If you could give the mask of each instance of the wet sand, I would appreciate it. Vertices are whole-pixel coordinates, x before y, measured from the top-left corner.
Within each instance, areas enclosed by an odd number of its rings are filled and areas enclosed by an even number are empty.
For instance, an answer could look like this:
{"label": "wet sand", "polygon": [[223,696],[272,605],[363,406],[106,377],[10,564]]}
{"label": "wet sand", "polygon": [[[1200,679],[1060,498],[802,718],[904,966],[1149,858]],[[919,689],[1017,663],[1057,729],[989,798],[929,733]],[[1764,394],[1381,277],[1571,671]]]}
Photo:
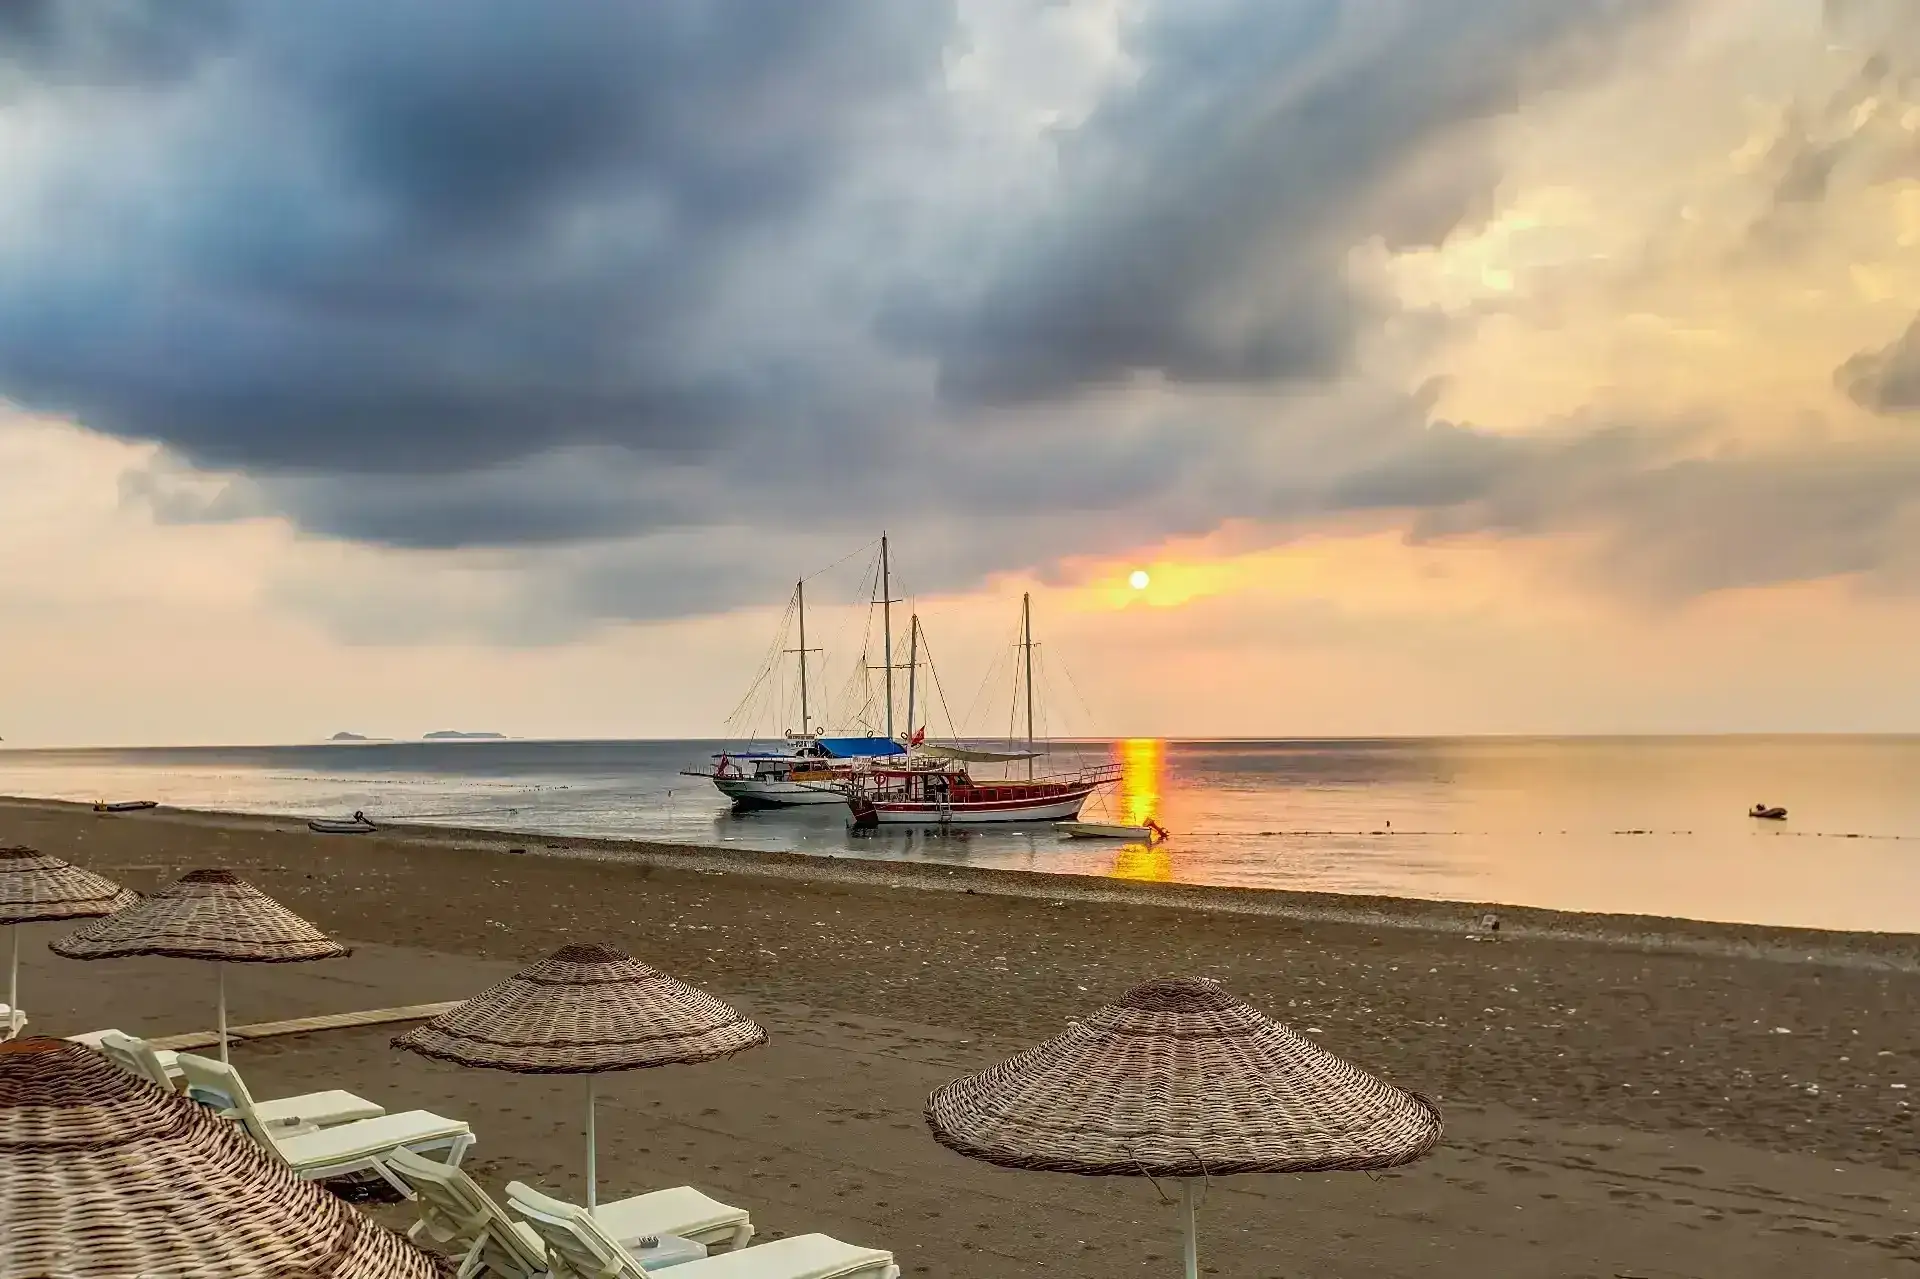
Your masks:
{"label": "wet sand", "polygon": [[[946,1153],[926,1135],[919,1109],[928,1088],[1046,1037],[1139,979],[1202,974],[1394,1081],[1438,1096],[1449,1120],[1441,1151],[1391,1176],[1243,1177],[1217,1183],[1203,1217],[1203,1264],[1223,1274],[1291,1276],[1920,1276],[1920,1137],[1909,1102],[1920,1086],[1920,939],[1501,909],[1500,941],[1469,940],[1482,906],[1252,892],[436,830],[321,838],[288,820],[163,812],[107,816],[60,804],[0,801],[0,842],[25,842],[149,890],[196,866],[228,866],[361,950],[343,962],[228,970],[236,1022],[463,997],[569,940],[606,940],[735,1002],[769,1026],[769,1046],[721,1064],[616,1077],[603,1087],[602,1197],[686,1182],[752,1209],[764,1233],[818,1230],[895,1250],[907,1275],[1175,1274],[1175,1218],[1143,1183],[1004,1172]],[[263,1095],[334,1086],[467,1119],[481,1136],[468,1166],[494,1190],[514,1177],[580,1195],[579,1083],[458,1070],[390,1050],[391,1027],[248,1043],[235,1056]],[[109,1025],[158,1036],[210,1024],[212,981],[171,960],[63,962],[43,949],[57,927],[29,928],[22,993],[37,1030],[62,1034]]]}

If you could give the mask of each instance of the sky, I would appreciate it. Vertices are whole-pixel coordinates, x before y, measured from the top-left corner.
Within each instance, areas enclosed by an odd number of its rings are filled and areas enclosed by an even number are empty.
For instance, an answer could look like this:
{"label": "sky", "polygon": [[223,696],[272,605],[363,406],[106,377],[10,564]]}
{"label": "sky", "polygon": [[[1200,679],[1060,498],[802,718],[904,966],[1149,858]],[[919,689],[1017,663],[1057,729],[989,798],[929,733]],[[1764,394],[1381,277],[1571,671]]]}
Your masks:
{"label": "sky", "polygon": [[882,529],[952,704],[936,731],[1005,732],[1009,650],[1023,593],[1031,593],[1054,732],[1201,736],[1920,730],[1920,10],[1906,0],[857,0],[659,0],[643,5],[401,0],[20,0],[0,8],[0,735],[11,745],[274,742],[458,728],[547,737],[718,735],[748,690],[805,575],[830,691],[858,658],[864,576]]}

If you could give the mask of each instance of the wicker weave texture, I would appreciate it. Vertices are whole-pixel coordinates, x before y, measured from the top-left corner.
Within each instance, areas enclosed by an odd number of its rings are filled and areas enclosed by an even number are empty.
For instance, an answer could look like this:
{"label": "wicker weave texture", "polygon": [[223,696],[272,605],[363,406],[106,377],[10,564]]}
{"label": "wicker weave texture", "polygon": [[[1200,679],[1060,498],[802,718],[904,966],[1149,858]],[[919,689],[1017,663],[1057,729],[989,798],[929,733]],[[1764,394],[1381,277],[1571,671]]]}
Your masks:
{"label": "wicker weave texture", "polygon": [[120,913],[88,923],[50,946],[56,954],[77,959],[154,955],[223,962],[292,962],[334,958],[351,953],[308,922],[227,870],[198,870]]}
{"label": "wicker weave texture", "polygon": [[118,1068],[100,1054],[60,1040],[28,1039],[0,1046],[0,1255],[0,1279],[123,1279],[143,1275],[195,1279],[426,1279],[440,1272],[440,1263],[314,1184],[299,1180],[231,1124]]}
{"label": "wicker weave texture", "polygon": [[138,895],[99,875],[25,846],[0,847],[0,925],[92,917],[112,914],[139,900]]}
{"label": "wicker weave texture", "polygon": [[462,1065],[527,1073],[597,1073],[709,1061],[764,1043],[764,1031],[725,1003],[607,946],[571,945],[437,1019],[394,1040],[395,1046]]}
{"label": "wicker weave texture", "polygon": [[1203,1176],[1242,1173],[1381,1169],[1408,1163],[1432,1150],[1442,1134],[1441,1114],[1429,1099],[1382,1082],[1203,980],[1170,980],[1144,984],[1052,1040],[980,1074],[952,1081],[929,1096],[925,1117],[936,1139],[956,1152],[1008,1167],[1095,1175]]}

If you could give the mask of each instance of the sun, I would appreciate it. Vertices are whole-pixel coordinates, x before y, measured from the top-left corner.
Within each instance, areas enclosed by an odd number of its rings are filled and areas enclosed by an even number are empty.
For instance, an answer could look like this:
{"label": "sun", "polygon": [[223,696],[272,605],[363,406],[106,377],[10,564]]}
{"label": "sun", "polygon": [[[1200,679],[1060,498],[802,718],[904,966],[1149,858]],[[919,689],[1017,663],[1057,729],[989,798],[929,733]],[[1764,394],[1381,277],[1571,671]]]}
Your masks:
{"label": "sun", "polygon": [[1150,576],[1145,570],[1135,569],[1130,575],[1128,580],[1132,588],[1137,591],[1146,589],[1150,583]]}

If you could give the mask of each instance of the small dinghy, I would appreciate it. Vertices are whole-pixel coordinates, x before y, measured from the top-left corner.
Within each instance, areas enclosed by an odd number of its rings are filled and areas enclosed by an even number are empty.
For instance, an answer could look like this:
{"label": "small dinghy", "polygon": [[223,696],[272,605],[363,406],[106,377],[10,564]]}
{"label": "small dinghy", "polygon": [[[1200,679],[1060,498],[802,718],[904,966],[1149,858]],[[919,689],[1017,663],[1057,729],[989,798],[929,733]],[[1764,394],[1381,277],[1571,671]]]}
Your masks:
{"label": "small dinghy", "polygon": [[1787,814],[1786,808],[1778,806],[1768,806],[1764,804],[1756,804],[1749,811],[1749,816],[1753,818],[1778,821],[1786,819]]}
{"label": "small dinghy", "polygon": [[309,829],[314,832],[344,834],[369,833],[376,829],[375,825],[365,816],[364,812],[356,810],[351,819],[344,820],[334,819],[313,819],[308,822]]}
{"label": "small dinghy", "polygon": [[1102,838],[1151,843],[1165,840],[1170,834],[1154,820],[1140,825],[1078,821],[1054,822],[1055,829],[1067,836],[1077,838]]}
{"label": "small dinghy", "polygon": [[96,802],[93,806],[93,812],[113,813],[137,811],[152,809],[158,806],[157,801],[147,800],[136,800],[138,801]]}

